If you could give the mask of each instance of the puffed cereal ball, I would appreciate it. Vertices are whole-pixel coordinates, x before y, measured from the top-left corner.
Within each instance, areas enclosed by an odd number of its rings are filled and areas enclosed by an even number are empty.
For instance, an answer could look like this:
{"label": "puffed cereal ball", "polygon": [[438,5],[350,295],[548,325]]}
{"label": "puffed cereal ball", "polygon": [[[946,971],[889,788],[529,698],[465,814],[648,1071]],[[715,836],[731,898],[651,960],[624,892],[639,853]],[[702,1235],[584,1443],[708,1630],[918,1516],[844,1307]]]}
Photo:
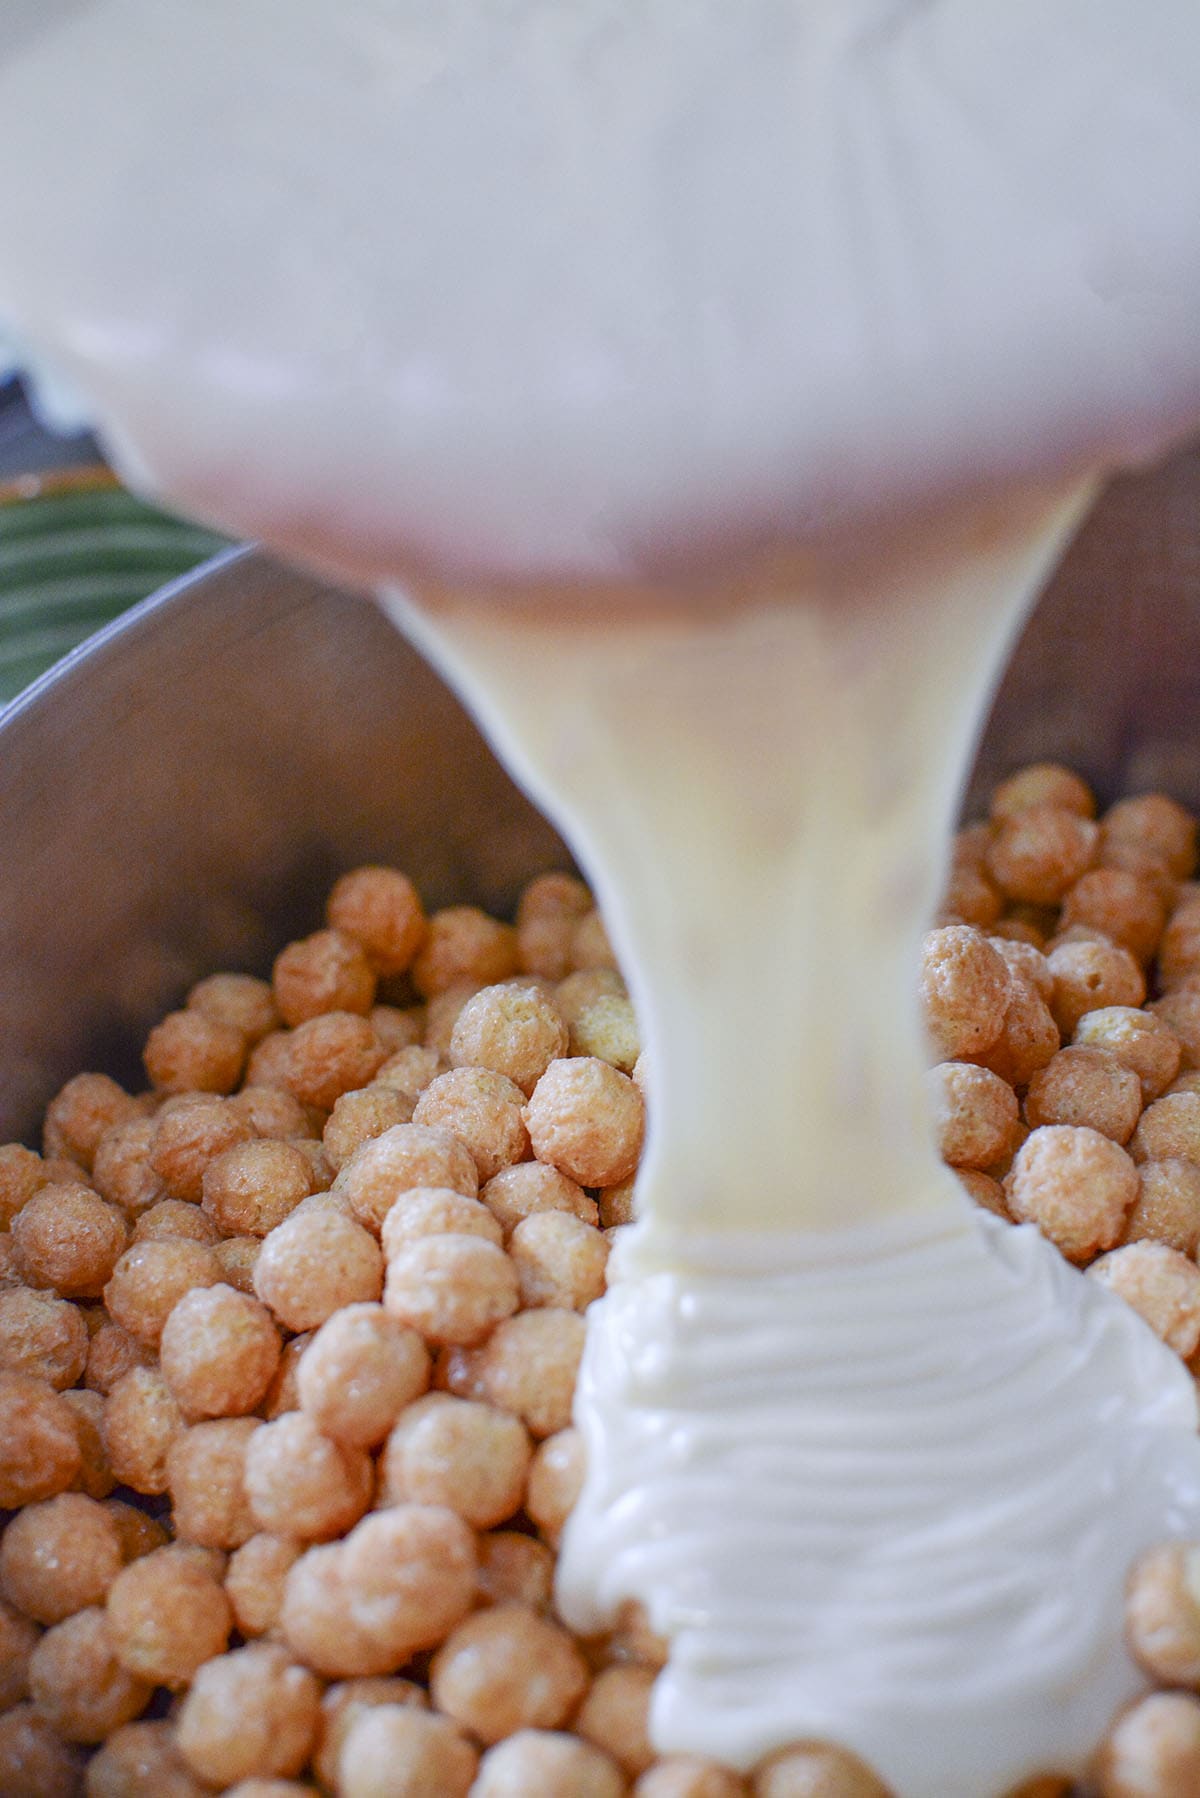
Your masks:
{"label": "puffed cereal ball", "polygon": [[155,1203],[136,1220],[132,1234],[132,1243],[184,1238],[213,1248],[221,1236],[215,1224],[194,1204],[166,1197]]}
{"label": "puffed cereal ball", "polygon": [[78,1611],[46,1632],[35,1647],[28,1663],[31,1698],[41,1716],[65,1739],[82,1743],[98,1743],[119,1726],[140,1714],[152,1696],[153,1686],[124,1669],[116,1657],[110,1626],[104,1609],[93,1607]]}
{"label": "puffed cereal ball", "polygon": [[61,1493],[77,1477],[81,1461],[81,1449],[74,1415],[61,1396],[46,1382],[24,1374],[0,1371],[0,1508],[14,1509]]}
{"label": "puffed cereal ball", "polygon": [[415,1103],[421,1092],[439,1072],[445,1071],[445,1063],[437,1051],[418,1043],[403,1047],[390,1054],[377,1073],[374,1083],[386,1086]]}
{"label": "puffed cereal ball", "polygon": [[508,1248],[516,1269],[521,1303],[524,1307],[555,1306],[582,1311],[604,1292],[609,1246],[597,1228],[561,1211],[545,1211],[524,1219],[514,1228]]}
{"label": "puffed cereal ball", "polygon": [[608,1667],[597,1674],[574,1720],[574,1727],[577,1733],[611,1756],[631,1779],[648,1770],[656,1757],[649,1738],[649,1706],[656,1675],[654,1669],[632,1665]]}
{"label": "puffed cereal ball", "polygon": [[188,1291],[169,1315],[160,1341],[160,1364],[164,1378],[181,1407],[193,1418],[241,1415],[253,1410],[267,1391],[277,1367],[281,1346],[279,1334],[264,1304],[224,1283]]}
{"label": "puffed cereal ball", "polygon": [[66,1492],[24,1508],[11,1520],[0,1539],[0,1580],[6,1597],[28,1617],[50,1626],[89,1606],[101,1604],[123,1564],[120,1538],[114,1521],[101,1504],[79,1492]]}
{"label": "puffed cereal ball", "polygon": [[211,1659],[199,1669],[177,1715],[177,1742],[180,1753],[200,1778],[221,1786],[252,1777],[289,1777],[299,1773],[309,1759],[318,1727],[320,1686],[310,1671],[294,1663],[282,1645],[258,1642]]}
{"label": "puffed cereal ball", "polygon": [[549,1610],[553,1594],[554,1558],[546,1544],[517,1531],[493,1530],[481,1536],[479,1543],[478,1594],[481,1603],[490,1604],[515,1601],[539,1610]]}
{"label": "puffed cereal ball", "polygon": [[478,1763],[478,1754],[450,1720],[407,1705],[383,1704],[362,1709],[349,1726],[338,1759],[338,1791],[342,1798],[434,1798],[467,1798]]}
{"label": "puffed cereal ball", "polygon": [[327,1160],[335,1173],[340,1171],[363,1144],[378,1137],[394,1126],[411,1121],[413,1103],[407,1096],[385,1085],[376,1084],[355,1092],[344,1093],[337,1101],[323,1131],[323,1146]]}
{"label": "puffed cereal ball", "polygon": [[950,925],[928,933],[924,941],[919,989],[925,1028],[939,1060],[948,1061],[985,1052],[999,1038],[1009,1000],[1009,972],[1003,957],[978,931],[970,927]]}
{"label": "puffed cereal ball", "polygon": [[248,1446],[262,1424],[255,1418],[231,1418],[203,1422],[182,1430],[174,1439],[167,1453],[167,1472],[177,1538],[211,1548],[232,1551],[244,1544],[257,1529],[245,1491],[245,1465]]}
{"label": "puffed cereal ball", "polygon": [[564,1628],[520,1604],[501,1604],[476,1613],[452,1631],[435,1655],[431,1666],[430,1689],[435,1707],[459,1722],[481,1741],[490,1745],[523,1728],[556,1729],[572,1714],[588,1686],[588,1669],[579,1650]]}
{"label": "puffed cereal ball", "polygon": [[460,1516],[445,1508],[406,1504],[379,1511],[365,1517],[343,1541],[308,1550],[288,1573],[279,1623],[284,1637],[302,1659],[319,1673],[335,1677],[388,1673],[410,1657],[441,1642],[474,1602],[476,1559],[474,1534]]}
{"label": "puffed cereal ball", "polygon": [[609,994],[600,996],[581,1008],[570,1028],[569,1045],[571,1055],[598,1057],[626,1074],[631,1073],[641,1052],[640,1032],[632,1001],[625,995]]}
{"label": "puffed cereal ball", "polygon": [[390,1432],[381,1460],[383,1502],[441,1505],[458,1512],[471,1526],[485,1531],[512,1517],[522,1504],[532,1448],[522,1423],[508,1411],[442,1394],[431,1394],[408,1408]]}
{"label": "puffed cereal ball", "polygon": [[334,1190],[346,1199],[357,1221],[378,1235],[385,1217],[400,1195],[415,1188],[446,1188],[472,1198],[478,1195],[479,1183],[475,1162],[465,1145],[444,1129],[435,1129],[412,1123],[394,1126],[363,1146],[338,1175]]}
{"label": "puffed cereal ball", "polygon": [[580,1431],[568,1427],[540,1442],[530,1468],[525,1505],[527,1513],[546,1539],[556,1545],[582,1487],[585,1469],[584,1445]]}
{"label": "puffed cereal ball", "polygon": [[458,1016],[468,1001],[482,990],[483,983],[472,980],[456,980],[447,987],[429,998],[424,1008],[425,1016],[422,1044],[426,1051],[437,1056],[440,1072],[448,1065],[451,1039]]}
{"label": "puffed cereal ball", "polygon": [[158,1128],[157,1119],[150,1117],[138,1117],[109,1129],[98,1143],[93,1162],[92,1182],[101,1197],[118,1207],[128,1219],[134,1219],[167,1194],[150,1161],[150,1153]]}
{"label": "puffed cereal ball", "polygon": [[1016,1097],[1010,1085],[986,1068],[959,1062],[944,1062],[930,1069],[925,1079],[941,1158],[952,1165],[983,1169],[999,1161],[1008,1149],[1020,1114]]}
{"label": "puffed cereal ball", "polygon": [[286,1576],[302,1551],[302,1544],[290,1537],[260,1531],[252,1536],[230,1556],[225,1579],[225,1591],[232,1608],[234,1623],[243,1636],[255,1637],[274,1629],[281,1607]]}
{"label": "puffed cereal ball", "polygon": [[1025,807],[999,819],[985,856],[987,871],[1009,900],[1044,905],[1057,904],[1094,861],[1098,846],[1099,828],[1090,820],[1067,808],[1047,804]]}
{"label": "puffed cereal ball", "polygon": [[18,1269],[32,1286],[52,1288],[64,1297],[94,1297],[100,1294],[126,1244],[127,1233],[123,1215],[84,1184],[49,1184],[33,1195],[13,1220],[11,1231]]}
{"label": "puffed cereal ball", "polygon": [[327,916],[331,926],[360,942],[379,975],[388,976],[404,973],[424,942],[428,927],[421,900],[413,883],[402,872],[386,866],[368,865],[349,871],[336,882],[328,899]]}
{"label": "puffed cereal ball", "polygon": [[1025,1117],[1031,1126],[1054,1124],[1086,1126],[1122,1145],[1129,1141],[1142,1110],[1141,1083],[1136,1075],[1102,1050],[1073,1045],[1058,1052],[1030,1081],[1025,1103]]}
{"label": "puffed cereal ball", "polygon": [[1140,1007],[1146,996],[1145,980],[1138,964],[1128,950],[1102,939],[1064,942],[1050,950],[1047,960],[1054,979],[1054,991],[1049,1007],[1063,1036],[1070,1039],[1084,1014],[1094,1010],[1115,1007]]}
{"label": "puffed cereal ball", "polygon": [[1187,880],[1195,870],[1197,857],[1197,828],[1195,819],[1181,806],[1161,793],[1151,793],[1121,800],[1108,809],[1102,821],[1105,839],[1130,841],[1160,857],[1176,879]]}
{"label": "puffed cereal ball", "polygon": [[506,1077],[483,1068],[456,1067],[436,1077],[422,1093],[413,1110],[414,1125],[444,1129],[464,1144],[473,1157],[480,1182],[485,1182],[504,1167],[525,1158],[530,1147],[523,1116],[525,1096],[520,1088]]}
{"label": "puffed cereal ball", "polygon": [[992,794],[989,810],[992,819],[997,820],[1009,817],[1032,806],[1050,805],[1089,818],[1095,815],[1096,801],[1089,787],[1076,773],[1059,764],[1047,761],[1028,764],[1000,783]]}
{"label": "puffed cereal ball", "polygon": [[756,1769],[752,1782],[753,1798],[891,1798],[887,1789],[861,1760],[847,1750],[826,1744],[805,1742],[796,1744],[773,1755]]}
{"label": "puffed cereal ball", "polygon": [[479,1353],[478,1377],[487,1400],[520,1416],[533,1436],[541,1439],[569,1426],[576,1378],[584,1340],[584,1320],[578,1313],[558,1308],[543,1308],[513,1316],[497,1326]]}
{"label": "puffed cereal ball", "polygon": [[497,1323],[512,1315],[519,1303],[517,1271],[503,1250],[481,1236],[448,1234],[420,1238],[401,1247],[388,1263],[383,1302],[390,1313],[430,1342],[471,1346],[482,1342]]}
{"label": "puffed cereal ball", "polygon": [[487,1182],[480,1196],[500,1224],[506,1238],[524,1219],[536,1214],[553,1211],[569,1214],[590,1225],[595,1225],[600,1217],[596,1202],[585,1193],[581,1185],[545,1162],[531,1160],[503,1169]]}
{"label": "puffed cereal ball", "polygon": [[300,1332],[316,1328],[343,1305],[378,1300],[382,1284],[383,1262],[377,1242],[362,1226],[332,1207],[295,1214],[266,1236],[254,1273],[254,1292],[287,1329]]}
{"label": "puffed cereal ball", "polygon": [[1166,921],[1166,906],[1158,890],[1149,882],[1126,870],[1113,868],[1096,868],[1083,875],[1064,897],[1059,928],[1066,929],[1074,925],[1090,926],[1128,950],[1143,964],[1154,954]]}
{"label": "puffed cereal ball", "polygon": [[422,1687],[405,1678],[380,1676],[351,1679],[329,1686],[323,1694],[317,1746],[313,1756],[313,1770],[323,1786],[335,1791],[338,1779],[338,1764],[342,1746],[354,1722],[367,1710],[380,1705],[404,1706],[421,1710],[428,1710],[428,1696]]}
{"label": "puffed cereal ball", "polygon": [[97,1146],[105,1133],[115,1125],[128,1122],[139,1115],[137,1102],[109,1077],[99,1073],[82,1073],[69,1080],[50,1103],[46,1111],[43,1133],[43,1151],[46,1157],[63,1157],[90,1171]]}
{"label": "puffed cereal ball", "polygon": [[1157,1017],[1171,1030],[1180,1044],[1182,1068],[1195,1068],[1200,1062],[1200,983],[1192,977],[1166,992],[1147,1008],[1149,1015]]}
{"label": "puffed cereal ball", "polygon": [[476,1235],[499,1246],[503,1241],[503,1233],[497,1220],[485,1204],[447,1188],[415,1188],[399,1196],[383,1220],[381,1242],[385,1258],[389,1262],[409,1244],[427,1236],[449,1234]]}
{"label": "puffed cereal ball", "polygon": [[244,1141],[215,1157],[204,1171],[202,1186],[202,1208],[224,1233],[264,1236],[281,1223],[312,1190],[311,1166],[304,1154],[287,1141],[271,1140]]}
{"label": "puffed cereal ball", "polygon": [[265,1139],[285,1140],[311,1137],[312,1131],[307,1112],[294,1096],[280,1087],[247,1085],[228,1100],[228,1104],[244,1117],[257,1137]]}
{"label": "puffed cereal ball", "polygon": [[87,1798],[209,1798],[210,1788],[201,1785],[179,1755],[175,1743],[173,1726],[165,1721],[140,1720],[121,1726],[107,1740],[88,1764],[86,1786]]}
{"label": "puffed cereal ball", "polygon": [[322,1434],[350,1448],[368,1449],[380,1445],[402,1411],[426,1391],[431,1373],[430,1359],[421,1337],[376,1304],[359,1304],[343,1308],[328,1319],[315,1334],[296,1374],[300,1407]]}
{"label": "puffed cereal ball", "polygon": [[104,1507],[113,1519],[121,1542],[124,1561],[128,1563],[166,1544],[167,1534],[160,1522],[132,1504],[111,1497],[104,1501]]}
{"label": "puffed cereal ball", "polygon": [[280,1022],[269,982],[244,973],[220,972],[198,981],[188,992],[185,1003],[186,1009],[198,1011],[211,1019],[239,1030],[249,1045],[255,1044],[277,1027]]}
{"label": "puffed cereal ball", "polygon": [[1016,974],[1011,974],[1008,1000],[999,1038],[979,1059],[991,1071],[1014,1088],[1024,1088],[1038,1071],[1047,1064],[1060,1047],[1059,1029],[1046,1002],[1032,982]]}
{"label": "puffed cereal ball", "polygon": [[175,1543],[137,1559],[117,1575],[108,1593],[107,1614],[115,1653],[124,1668],[153,1684],[178,1689],[185,1687],[205,1661],[225,1651],[233,1621],[231,1604],[219,1580],[205,1563],[204,1554]]}
{"label": "puffed cereal ball", "polygon": [[10,1709],[28,1695],[28,1659],[41,1633],[36,1624],[0,1598],[0,1713]]}
{"label": "puffed cereal ball", "polygon": [[366,1014],[375,1000],[376,976],[360,943],[336,929],[327,929],[288,944],[276,958],[273,969],[272,989],[278,1011],[285,1024],[292,1028],[324,1013],[337,1012]]}
{"label": "puffed cereal ball", "polygon": [[82,1773],[79,1755],[29,1703],[21,1703],[0,1716],[0,1790],[17,1798],[75,1798],[79,1791]]}
{"label": "puffed cereal ball", "polygon": [[1138,1172],[1126,1153],[1116,1143],[1086,1127],[1051,1125],[1035,1129],[1017,1153],[1004,1187],[1009,1210],[1018,1221],[1033,1223],[1071,1260],[1082,1264],[1117,1242],[1138,1190]]}
{"label": "puffed cereal ball", "polygon": [[0,1293],[0,1369],[43,1379],[61,1392],[77,1383],[87,1362],[89,1347],[87,1329],[78,1307],[47,1292],[18,1286]]}
{"label": "puffed cereal ball", "polygon": [[640,1156],[644,1126],[644,1103],[635,1082],[596,1057],[582,1057],[556,1060],[542,1077],[523,1112],[536,1159],[549,1163],[582,1186],[602,1187],[615,1184],[632,1174]]}
{"label": "puffed cereal ball", "polygon": [[143,1346],[156,1349],[169,1314],[191,1289],[216,1285],[221,1279],[220,1265],[209,1247],[183,1238],[138,1242],[120,1256],[104,1289],[104,1300],[110,1316]]}
{"label": "puffed cereal ball", "polygon": [[481,987],[504,980],[517,971],[517,942],[515,930],[471,906],[453,906],[437,911],[430,917],[426,938],[412,965],[412,977],[419,993],[428,999],[461,980],[471,980]]}
{"label": "puffed cereal ball", "polygon": [[1097,1756],[1094,1772],[1099,1798],[1193,1798],[1200,1789],[1200,1701],[1189,1694],[1156,1692],[1140,1700],[1118,1718]]}
{"label": "puffed cereal ball", "polygon": [[566,1733],[536,1729],[522,1729],[487,1750],[480,1765],[479,1776],[471,1790],[471,1798],[623,1798],[627,1783],[611,1759],[592,1745]]}
{"label": "puffed cereal ball", "polygon": [[246,1039],[241,1030],[196,1010],[173,1011],[150,1031],[142,1054],[147,1075],[155,1089],[169,1093],[203,1092],[229,1094],[238,1085],[246,1058]]}
{"label": "puffed cereal ball", "polygon": [[636,1214],[636,1178],[632,1177],[600,1192],[598,1208],[600,1226],[607,1231],[634,1222]]}
{"label": "puffed cereal ball", "polygon": [[551,1061],[566,1054],[569,1038],[567,1026],[553,1002],[534,985],[503,984],[486,987],[469,999],[457,1017],[450,1040],[450,1059],[453,1067],[477,1066],[507,1077],[528,1096]]}
{"label": "puffed cereal ball", "polygon": [[168,1490],[167,1457],[171,1446],[185,1425],[180,1406],[158,1367],[135,1367],[117,1381],[109,1395],[103,1422],[104,1442],[112,1469],[119,1482],[145,1495],[158,1495]]}
{"label": "puffed cereal ball", "polygon": [[61,1394],[74,1415],[81,1455],[80,1470],[73,1488],[96,1500],[105,1499],[112,1491],[116,1481],[108,1459],[102,1433],[102,1426],[106,1408],[104,1400],[99,1394],[81,1389],[75,1389]]}
{"label": "puffed cereal ball", "polygon": [[566,873],[552,872],[536,878],[525,887],[519,900],[516,917],[518,962],[522,971],[553,980],[561,980],[569,972],[572,940],[576,924],[593,906],[592,896],[582,881]]}
{"label": "puffed cereal ball", "polygon": [[366,1452],[333,1441],[322,1435],[308,1414],[294,1410],[262,1426],[247,1446],[244,1480],[251,1510],[258,1528],[308,1541],[326,1540],[344,1533],[363,1515],[372,1499],[374,1468]]}
{"label": "puffed cereal ball", "polygon": [[213,1253],[219,1264],[224,1282],[242,1293],[253,1294],[253,1273],[261,1248],[261,1238],[254,1236],[237,1236],[226,1237],[213,1245]]}
{"label": "puffed cereal ball", "polygon": [[1181,1159],[1200,1164],[1200,1092],[1183,1091],[1164,1094],[1143,1112],[1129,1145],[1135,1161]]}
{"label": "puffed cereal ball", "polygon": [[1129,1304],[1170,1348],[1186,1360],[1200,1344],[1200,1271],[1190,1259],[1158,1242],[1141,1241],[1116,1249],[1100,1258],[1088,1272]]}
{"label": "puffed cereal ball", "polygon": [[366,1018],[347,1011],[329,1011],[305,1021],[290,1033],[281,1052],[283,1081],[289,1091],[302,1103],[329,1112],[343,1093],[367,1086],[386,1057],[384,1047]]}
{"label": "puffed cereal ball", "polygon": [[570,954],[572,969],[582,971],[599,967],[617,968],[617,959],[601,913],[594,906],[576,922],[572,933]]}
{"label": "puffed cereal ball", "polygon": [[744,1798],[747,1789],[744,1782],[728,1768],[714,1761],[686,1755],[672,1755],[660,1760],[637,1780],[633,1788],[633,1798]]}
{"label": "puffed cereal ball", "polygon": [[1143,1102],[1148,1105],[1161,1096],[1179,1071],[1181,1045],[1167,1024],[1155,1015],[1133,1007],[1109,1007],[1090,1011],[1080,1018],[1074,1033],[1075,1045],[1103,1050],[1138,1076],[1142,1090]]}
{"label": "puffed cereal ball", "polygon": [[1126,1590],[1125,1625],[1128,1647],[1148,1675],[1163,1685],[1200,1687],[1200,1551],[1194,1543],[1168,1542],[1150,1549],[1140,1557],[1129,1574]]}
{"label": "puffed cereal ball", "polygon": [[1193,978],[1200,972],[1200,906],[1193,900],[1177,907],[1166,923],[1157,951],[1157,970],[1160,983],[1165,989]]}
{"label": "puffed cereal ball", "polygon": [[1180,1159],[1143,1162],[1139,1168],[1139,1187],[1137,1199],[1127,1216],[1122,1242],[1154,1239],[1194,1259],[1200,1246],[1200,1165]]}
{"label": "puffed cereal ball", "polygon": [[315,1333],[311,1331],[293,1337],[284,1347],[276,1374],[261,1411],[267,1420],[272,1420],[281,1415],[299,1408],[298,1374],[300,1364]]}
{"label": "puffed cereal ball", "polygon": [[254,1129],[242,1109],[220,1098],[199,1098],[166,1112],[158,1118],[150,1153],[150,1164],[171,1197],[196,1204],[201,1201],[205,1171],[214,1160],[236,1145],[251,1142]]}
{"label": "puffed cereal ball", "polygon": [[14,1217],[33,1195],[51,1180],[41,1156],[17,1143],[0,1145],[0,1231],[8,1230]]}

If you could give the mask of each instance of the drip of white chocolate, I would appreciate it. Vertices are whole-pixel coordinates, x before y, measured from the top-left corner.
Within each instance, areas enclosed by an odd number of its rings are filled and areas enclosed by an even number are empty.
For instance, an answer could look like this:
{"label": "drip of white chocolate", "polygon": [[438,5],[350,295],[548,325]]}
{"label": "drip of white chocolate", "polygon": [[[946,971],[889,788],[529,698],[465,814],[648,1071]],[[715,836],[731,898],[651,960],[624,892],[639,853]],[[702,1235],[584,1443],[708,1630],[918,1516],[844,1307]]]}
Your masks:
{"label": "drip of white chocolate", "polygon": [[974,723],[1011,634],[1087,495],[1081,474],[1157,452],[1199,419],[1200,92],[1192,0],[1045,0],[508,0],[352,0],[11,0],[0,61],[0,152],[21,177],[0,187],[0,318],[76,392],[133,478],[203,515],[374,585],[475,704],[497,745],[577,846],[628,965],[652,1063],[653,1136],[617,1286],[591,1313],[578,1405],[590,1466],[561,1560],[562,1604],[586,1628],[635,1595],[674,1642],[653,1710],[656,1742],[743,1763],[796,1735],[825,1735],[860,1749],[904,1798],[985,1798],[1043,1765],[1076,1766],[1138,1678],[1119,1640],[1120,1586],[1129,1558],[1149,1540],[1200,1528],[1200,1450],[1191,1380],[1138,1320],[1026,1230],[1000,1231],[970,1212],[928,1142],[912,969]]}

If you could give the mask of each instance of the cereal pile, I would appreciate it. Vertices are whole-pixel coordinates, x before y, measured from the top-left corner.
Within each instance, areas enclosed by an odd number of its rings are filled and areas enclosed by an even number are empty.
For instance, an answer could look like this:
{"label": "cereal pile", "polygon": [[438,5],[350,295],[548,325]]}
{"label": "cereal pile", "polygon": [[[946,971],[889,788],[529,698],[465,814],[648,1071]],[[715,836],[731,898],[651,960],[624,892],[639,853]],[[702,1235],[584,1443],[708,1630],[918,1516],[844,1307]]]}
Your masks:
{"label": "cereal pile", "polygon": [[[376,1798],[887,1798],[877,1778],[842,1750],[809,1743],[781,1751],[747,1778],[692,1757],[654,1757],[646,1707],[666,1650],[632,1606],[603,1640],[576,1639],[553,1613],[554,1552],[583,1474],[571,1409],[587,1306],[604,1291],[611,1233],[628,1222],[645,1118],[637,1022],[590,893],[571,875],[541,875],[523,892],[514,926],[462,905],[427,914],[409,879],[391,868],[358,868],[332,889],[325,928],[281,951],[270,982],[228,972],[201,981],[145,1042],[150,1091],[133,1096],[100,1073],[73,1078],[48,1107],[42,1152],[0,1147],[0,1503],[11,1514],[0,1538],[0,1792],[7,1798],[189,1798],[327,1793]],[[1097,823],[1092,793],[1066,769],[1024,768],[996,792],[990,820],[959,833],[943,912],[925,945],[920,994],[937,1062],[928,1076],[941,1152],[978,1204],[1028,1223],[1131,1303],[1200,1372],[1200,916],[1195,820],[1161,795],[1121,801]],[[1195,1798],[1200,1780],[1200,1545],[1171,1544],[1146,1557],[1130,1577],[1129,1640],[1159,1690],[1120,1718],[1100,1756],[1100,1798]],[[1070,1785],[1053,1777],[1024,1787],[1024,1798],[1061,1798]]]}

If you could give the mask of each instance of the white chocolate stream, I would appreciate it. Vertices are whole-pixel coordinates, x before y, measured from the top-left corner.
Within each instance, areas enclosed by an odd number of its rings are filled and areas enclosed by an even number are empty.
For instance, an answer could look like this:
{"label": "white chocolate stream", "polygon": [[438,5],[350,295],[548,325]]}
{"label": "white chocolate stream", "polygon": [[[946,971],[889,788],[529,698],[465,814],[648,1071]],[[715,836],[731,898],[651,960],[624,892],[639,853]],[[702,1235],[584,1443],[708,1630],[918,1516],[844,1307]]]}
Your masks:
{"label": "white chocolate stream", "polygon": [[1200,1459],[1192,1381],[1138,1320],[1026,1230],[1000,1231],[968,1209],[928,1142],[912,969],[975,723],[1005,646],[1099,472],[1158,452],[1200,422],[1200,60],[1194,0],[1013,0],[204,0],[6,0],[0,103],[0,318],[74,393],[134,480],[213,520],[376,586],[475,705],[498,747],[580,851],[628,967],[649,1047],[654,1119],[636,1226],[615,1259],[623,1278],[592,1313],[578,1403],[590,1470],[561,1558],[561,1603],[586,1628],[631,1594],[674,1639],[652,1719],[657,1742],[739,1762],[804,1733],[852,1744],[907,1798],[986,1798],[1041,1766],[1077,1766],[1137,1677],[1119,1641],[1120,1586],[1130,1557],[1147,1541],[1200,1528]]}

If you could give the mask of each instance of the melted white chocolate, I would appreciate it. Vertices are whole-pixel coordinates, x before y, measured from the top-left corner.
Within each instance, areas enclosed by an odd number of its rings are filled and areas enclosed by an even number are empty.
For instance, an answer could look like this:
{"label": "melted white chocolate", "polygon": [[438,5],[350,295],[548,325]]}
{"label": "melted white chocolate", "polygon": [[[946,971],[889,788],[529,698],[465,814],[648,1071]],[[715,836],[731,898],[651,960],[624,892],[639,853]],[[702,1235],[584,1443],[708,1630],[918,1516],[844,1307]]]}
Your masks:
{"label": "melted white chocolate", "polygon": [[577,1412],[588,1443],[588,1481],[563,1545],[560,1601],[582,1628],[637,1595],[674,1645],[654,1700],[655,1741],[742,1763],[797,1735],[825,1735],[861,1750],[906,1798],[985,1798],[1042,1765],[1077,1766],[1137,1677],[1119,1641],[1120,1587],[1129,1558],[1149,1540],[1200,1528],[1200,1456],[1192,1382],[1137,1318],[1026,1230],[1000,1231],[970,1211],[929,1143],[912,970],[975,720],[1010,635],[1087,495],[1080,475],[1158,452],[1200,418],[1200,155],[1194,0],[1101,0],[403,0],[10,0],[0,60],[0,152],[21,177],[0,186],[0,316],[74,390],[134,479],[219,522],[375,585],[473,702],[502,752],[578,848],[627,964],[649,1045],[654,1123],[634,1227],[613,1262],[622,1279],[591,1313]]}

